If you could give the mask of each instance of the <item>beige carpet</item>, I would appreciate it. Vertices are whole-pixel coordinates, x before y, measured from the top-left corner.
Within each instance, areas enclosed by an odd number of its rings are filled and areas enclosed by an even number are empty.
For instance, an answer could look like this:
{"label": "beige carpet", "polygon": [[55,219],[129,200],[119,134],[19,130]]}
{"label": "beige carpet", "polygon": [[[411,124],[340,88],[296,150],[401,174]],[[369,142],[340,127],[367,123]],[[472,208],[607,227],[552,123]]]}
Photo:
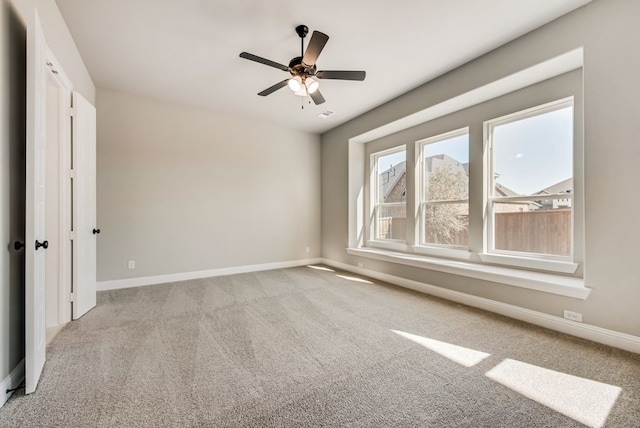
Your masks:
{"label": "beige carpet", "polygon": [[389,285],[356,281],[348,274],[301,267],[98,293],[98,306],[80,320],[69,324],[48,347],[47,362],[37,392],[26,397],[19,391],[0,410],[0,427],[310,427],[333,426],[382,427],[571,427],[585,426],[640,427],[640,356],[606,347]]}

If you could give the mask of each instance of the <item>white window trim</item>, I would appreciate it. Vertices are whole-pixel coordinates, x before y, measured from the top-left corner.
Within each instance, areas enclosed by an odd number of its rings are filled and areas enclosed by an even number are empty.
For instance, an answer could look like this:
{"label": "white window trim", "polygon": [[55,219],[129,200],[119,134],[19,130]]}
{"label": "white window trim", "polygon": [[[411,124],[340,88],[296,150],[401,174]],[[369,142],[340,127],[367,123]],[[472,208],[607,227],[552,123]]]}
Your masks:
{"label": "white window trim", "polygon": [[409,247],[405,241],[395,240],[368,240],[367,243],[367,247],[380,248],[380,249],[396,251],[401,252],[408,252]]}
{"label": "white window trim", "polygon": [[[486,121],[483,125],[485,142],[488,148],[488,155],[485,160],[485,170],[487,187],[486,192],[483,248],[483,252],[479,254],[482,261],[517,267],[538,269],[563,273],[574,273],[580,265],[574,263],[575,221],[575,213],[573,208],[571,212],[571,244],[572,248],[570,256],[543,255],[534,253],[518,252],[495,249],[493,203],[516,201],[531,201],[541,198],[534,195],[529,195],[513,197],[493,197],[495,185],[495,179],[493,158],[493,143],[492,138],[493,128],[498,125],[502,125],[552,112],[570,106],[575,110],[574,101],[575,97],[571,96]],[[573,200],[573,193],[569,194],[562,194],[563,198]],[[575,151],[575,134],[574,136],[573,148]],[[549,195],[550,199],[555,195]]]}
{"label": "white window trim", "polygon": [[[468,198],[463,200],[451,201],[425,201],[425,182],[426,178],[424,174],[424,149],[427,145],[469,134],[470,129],[468,126],[416,141],[415,145],[417,176],[415,196],[416,194],[417,214],[418,226],[416,232],[415,242],[418,244],[411,247],[417,251],[435,255],[441,254],[445,257],[463,258],[461,256],[469,247],[441,244],[428,243],[423,240],[426,235],[425,219],[425,207],[430,204],[435,205],[441,204],[464,203],[469,204]],[[443,251],[441,250],[455,250],[453,251]]]}
{"label": "white window trim", "polygon": [[[373,258],[366,254],[367,250],[374,254],[377,250],[362,246],[369,244],[362,238],[368,236],[366,212],[368,204],[364,205],[365,200],[362,196],[362,189],[366,186],[365,153],[366,144],[382,138],[443,117],[448,115],[498,98],[513,92],[581,68],[584,64],[584,48],[578,48],[541,62],[533,64],[505,77],[436,104],[417,112],[354,136],[348,139],[350,165],[348,178],[349,188],[348,201],[349,205],[348,248],[347,253],[359,256]],[[579,299],[586,299],[590,292],[584,285],[584,280],[580,278],[573,278],[569,291],[577,289]],[[407,254],[396,253],[397,257],[390,256],[390,262],[396,262],[395,258],[401,258]],[[580,103],[574,106],[582,111],[582,94],[575,99],[580,99]],[[430,269],[431,264],[418,264],[417,268]],[[582,195],[576,194],[576,203],[583,204]],[[498,267],[478,263],[478,267],[482,269],[489,267],[494,268]],[[574,179],[581,180],[581,173],[574,175]],[[569,278],[551,274],[550,278]],[[517,273],[521,270],[514,268],[505,268]],[[473,258],[478,257],[478,253],[472,251]],[[578,122],[578,126],[582,128],[582,122]],[[580,147],[580,157],[584,156]],[[582,163],[574,163],[574,167]],[[415,254],[413,258],[421,258]],[[452,259],[445,262],[453,263]]]}
{"label": "white window trim", "polygon": [[547,273],[530,271],[521,269],[468,262],[443,259],[419,255],[401,253],[370,248],[346,248],[347,253],[351,255],[409,266],[461,276],[538,291],[584,300],[589,296],[591,289],[586,287],[584,279]]}
{"label": "white window trim", "polygon": [[525,268],[534,269],[554,272],[571,274],[575,273],[579,266],[579,264],[571,262],[554,260],[547,260],[540,258],[525,257],[513,255],[500,254],[480,253],[479,256],[483,262]]}
{"label": "white window trim", "polygon": [[467,247],[443,246],[443,247],[419,245],[415,245],[410,248],[413,253],[421,255],[433,256],[438,257],[442,257],[451,259],[468,260],[472,258],[472,253]]}
{"label": "white window trim", "polygon": [[[369,238],[367,245],[390,249],[394,249],[398,251],[406,251],[406,240],[382,239],[377,239],[378,233],[377,211],[379,206],[402,204],[402,203],[378,203],[378,182],[380,175],[377,166],[377,159],[380,157],[404,151],[406,153],[406,145],[402,145],[391,148],[370,154],[370,190],[369,194],[370,198],[369,211]],[[406,200],[404,203],[406,205]],[[406,154],[405,156],[406,163]]]}

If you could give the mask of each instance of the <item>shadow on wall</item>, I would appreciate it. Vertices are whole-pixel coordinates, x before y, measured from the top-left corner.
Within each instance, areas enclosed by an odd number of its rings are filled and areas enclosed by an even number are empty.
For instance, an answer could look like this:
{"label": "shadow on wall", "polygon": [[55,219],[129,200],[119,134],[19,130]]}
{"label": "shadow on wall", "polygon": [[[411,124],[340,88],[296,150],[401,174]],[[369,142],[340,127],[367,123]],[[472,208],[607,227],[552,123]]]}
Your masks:
{"label": "shadow on wall", "polygon": [[2,172],[8,185],[2,189],[2,208],[5,219],[2,226],[7,233],[4,249],[8,254],[8,283],[3,283],[2,288],[8,287],[2,292],[7,298],[8,308],[3,308],[2,329],[9,332],[8,343],[2,343],[2,348],[8,350],[9,371],[24,358],[25,338],[24,330],[25,322],[25,296],[24,292],[25,274],[25,250],[15,250],[12,244],[16,241],[25,242],[26,138],[26,30],[17,13],[8,0],[2,0],[3,20],[1,27],[3,44],[2,49],[3,78],[1,91],[4,114],[0,119],[4,132],[2,144],[6,144],[5,150],[9,167],[7,171]]}

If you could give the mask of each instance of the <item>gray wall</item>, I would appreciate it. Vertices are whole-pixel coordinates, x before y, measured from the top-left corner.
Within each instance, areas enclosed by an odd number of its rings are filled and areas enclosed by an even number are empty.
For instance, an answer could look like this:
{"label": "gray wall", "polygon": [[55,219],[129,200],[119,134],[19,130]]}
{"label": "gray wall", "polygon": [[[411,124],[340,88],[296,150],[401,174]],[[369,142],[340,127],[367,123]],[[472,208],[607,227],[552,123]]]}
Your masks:
{"label": "gray wall", "polygon": [[[245,119],[100,89],[97,95],[98,128],[97,181],[98,224],[102,232],[98,241],[98,281],[104,281],[305,259],[320,256],[320,137]],[[136,269],[127,269],[127,260],[136,260]]]}
{"label": "gray wall", "polygon": [[[365,268],[491,299],[558,316],[566,309],[583,313],[583,322],[640,337],[640,319],[637,308],[640,297],[640,287],[635,263],[640,250],[640,230],[636,214],[640,208],[640,200],[631,193],[633,183],[640,183],[640,170],[637,166],[640,150],[637,140],[640,133],[640,86],[637,79],[640,74],[640,58],[632,48],[640,38],[640,30],[635,21],[640,14],[640,3],[636,0],[596,0],[590,4],[434,80],[327,133],[322,136],[322,211],[323,257],[355,266],[361,261]],[[579,47],[584,47],[585,185],[585,282],[593,290],[588,299],[584,301],[467,278],[347,255],[345,249],[348,245],[349,139],[370,130]]]}
{"label": "gray wall", "polygon": [[0,230],[2,246],[0,250],[1,281],[0,286],[0,381],[4,380],[24,357],[24,252],[14,253],[9,246],[16,240],[24,240],[24,215],[26,116],[26,34],[33,21],[33,11],[37,7],[47,43],[78,92],[91,101],[95,100],[95,88],[54,0],[0,0],[0,45],[1,49],[0,72],[0,161],[2,166],[0,178],[0,196],[2,203],[0,214]]}

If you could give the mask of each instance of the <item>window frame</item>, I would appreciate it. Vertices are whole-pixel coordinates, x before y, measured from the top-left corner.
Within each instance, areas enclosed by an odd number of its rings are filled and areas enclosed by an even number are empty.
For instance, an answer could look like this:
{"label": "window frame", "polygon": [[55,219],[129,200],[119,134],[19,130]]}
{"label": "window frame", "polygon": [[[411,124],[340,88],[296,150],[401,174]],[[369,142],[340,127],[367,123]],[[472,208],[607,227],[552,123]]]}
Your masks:
{"label": "window frame", "polygon": [[[579,66],[552,75],[542,80],[524,82],[519,86],[480,100],[471,96],[464,105],[450,106],[454,99],[445,100],[426,109],[420,120],[393,122],[352,137],[348,141],[349,163],[349,213],[347,253],[355,257],[361,269],[369,259],[409,266],[427,271],[434,271],[579,299],[586,299],[590,290],[585,283],[585,245],[586,235],[585,210],[585,163],[584,70]],[[574,98],[573,133],[573,200],[572,205],[573,261],[547,260],[502,254],[488,254],[485,249],[487,220],[486,209],[487,188],[486,171],[488,153],[483,122],[509,115],[566,98]],[[433,247],[427,248],[418,246],[417,202],[419,198],[416,164],[418,160],[415,142],[425,137],[466,126],[470,127],[469,156],[469,249],[465,251]],[[404,143],[407,148],[407,243],[369,242],[371,169],[370,157],[372,153]]]}
{"label": "window frame", "polygon": [[[462,254],[469,251],[469,245],[465,246],[445,244],[431,243],[426,242],[426,238],[427,228],[425,223],[426,209],[427,205],[438,205],[459,204],[466,203],[469,210],[470,182],[469,176],[467,182],[467,198],[456,200],[441,200],[427,201],[426,195],[428,187],[426,183],[424,148],[429,145],[465,135],[470,139],[470,129],[467,125],[466,127],[461,128],[446,132],[419,140],[415,142],[416,152],[417,181],[416,186],[416,221],[420,224],[416,229],[417,236],[414,247],[415,250],[430,253],[440,253],[446,256],[451,256],[458,253]],[[467,151],[469,151],[469,141],[467,141]]]}
{"label": "window frame", "polygon": [[[515,112],[483,122],[483,133],[488,155],[484,167],[485,180],[487,184],[485,200],[485,230],[483,236],[483,253],[481,257],[483,261],[518,266],[556,270],[553,265],[570,262],[572,266],[567,268],[566,273],[574,271],[578,266],[573,264],[575,253],[575,187],[571,193],[545,195],[545,199],[571,199],[571,219],[570,238],[571,250],[568,256],[495,249],[495,215],[493,207],[497,203],[531,202],[542,199],[539,195],[494,197],[495,181],[495,173],[493,130],[498,126],[503,125],[557,111],[571,106],[573,118],[572,124],[575,129],[576,115],[576,105],[574,95]],[[575,165],[576,135],[574,130],[572,134],[571,148],[572,152],[572,179],[575,180]]]}
{"label": "window frame", "polygon": [[405,212],[407,208],[407,199],[405,195],[405,202],[383,203],[378,202],[378,195],[380,173],[378,170],[378,158],[402,152],[405,152],[405,175],[407,172],[407,148],[405,144],[401,144],[393,147],[375,152],[370,154],[370,174],[369,215],[370,219],[369,226],[369,239],[366,244],[373,246],[377,246],[382,248],[391,249],[402,251],[406,250],[407,239],[386,239],[378,237],[378,226],[377,215],[381,206],[400,206],[405,205]]}

